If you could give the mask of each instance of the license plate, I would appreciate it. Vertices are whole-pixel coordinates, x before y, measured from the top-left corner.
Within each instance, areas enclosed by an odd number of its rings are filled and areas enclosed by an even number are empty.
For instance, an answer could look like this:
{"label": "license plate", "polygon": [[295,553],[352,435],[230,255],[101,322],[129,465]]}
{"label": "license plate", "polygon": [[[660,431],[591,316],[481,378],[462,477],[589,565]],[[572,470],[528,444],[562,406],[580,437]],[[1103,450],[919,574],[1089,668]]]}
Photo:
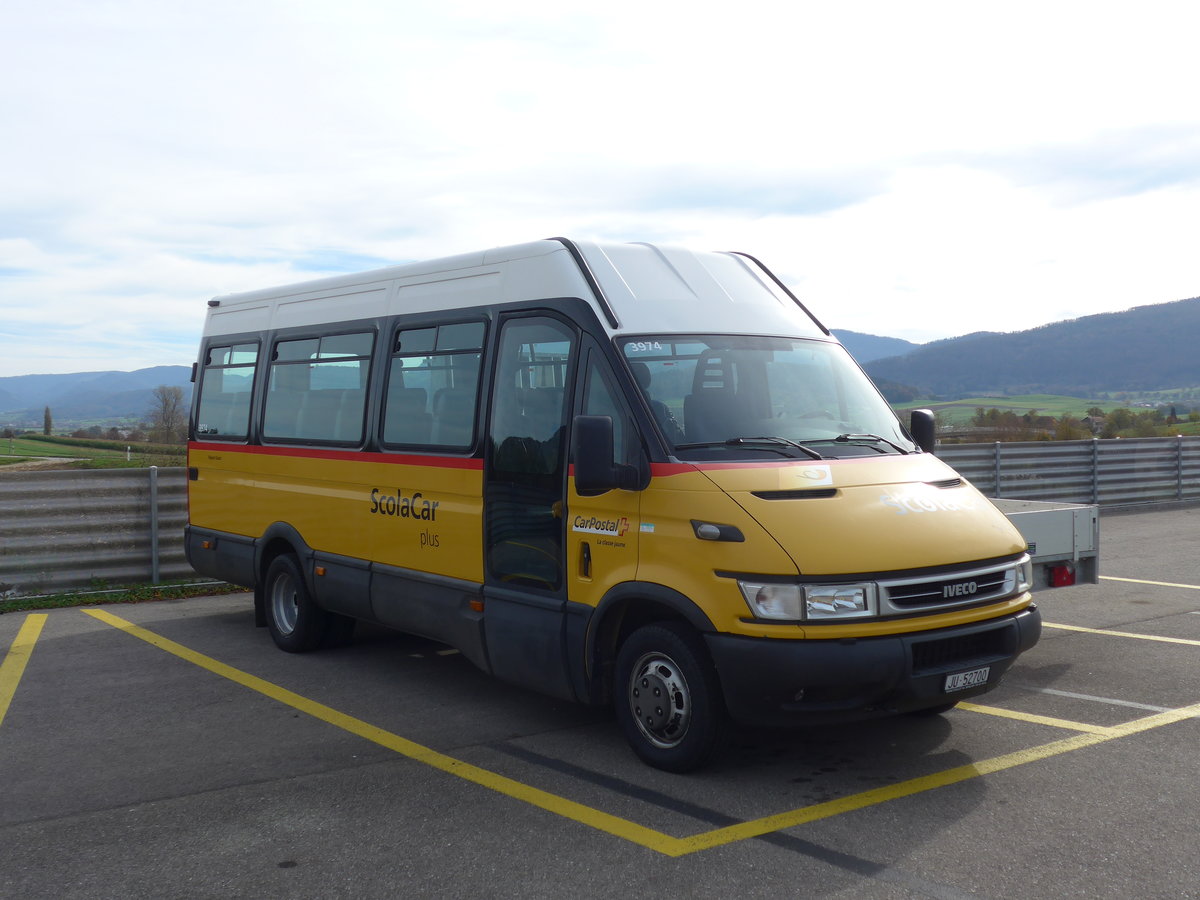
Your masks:
{"label": "license plate", "polygon": [[944,685],[944,691],[948,693],[978,686],[987,682],[991,667],[980,668],[947,676]]}

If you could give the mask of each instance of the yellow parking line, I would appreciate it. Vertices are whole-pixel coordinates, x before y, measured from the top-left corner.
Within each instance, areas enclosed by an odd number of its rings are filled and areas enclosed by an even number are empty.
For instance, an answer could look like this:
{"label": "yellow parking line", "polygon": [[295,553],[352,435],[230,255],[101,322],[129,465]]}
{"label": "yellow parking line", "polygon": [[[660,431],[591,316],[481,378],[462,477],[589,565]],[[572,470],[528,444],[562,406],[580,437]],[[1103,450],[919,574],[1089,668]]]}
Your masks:
{"label": "yellow parking line", "polygon": [[0,666],[0,724],[2,724],[34,647],[47,618],[47,614],[32,614],[27,616],[14,641]]}
{"label": "yellow parking line", "polygon": [[1151,641],[1181,644],[1195,646],[1200,646],[1200,640],[1176,638],[1103,629],[1097,629],[1068,625],[1043,622],[1043,627],[1109,636],[1125,637]]}
{"label": "yellow parking line", "polygon": [[411,759],[544,810],[668,856],[677,857],[755,837],[942,787],[1194,717],[1200,715],[1200,704],[1161,713],[1095,733],[1086,733],[830,801],[684,837],[680,839],[450,757],[220,662],[100,609],[83,611],[108,624],[206,670]]}
{"label": "yellow parking line", "polygon": [[980,713],[997,717],[1013,719],[1033,724],[1040,724],[1069,730],[1073,730],[1102,735],[1109,735],[1112,730],[1108,727],[1015,711],[996,707],[979,705],[963,701],[956,708],[968,711]]}
{"label": "yellow parking line", "polygon": [[1113,726],[1109,729],[1115,737],[1124,737],[1188,719],[1200,717],[1200,703],[1128,721],[1120,725]]}
{"label": "yellow parking line", "polygon": [[1099,576],[1101,580],[1105,580],[1132,583],[1188,589],[1200,590],[1200,585],[1174,583],[1110,576]]}
{"label": "yellow parking line", "polygon": [[673,840],[661,833],[483,769],[428,748],[213,659],[140,627],[105,610],[83,610],[94,617],[196,665],[293,708],[414,760],[546,810],[653,849],[660,849],[659,844]]}
{"label": "yellow parking line", "polygon": [[807,807],[703,833],[682,840],[686,854],[796,826],[931,790],[1110,740],[1108,736],[1084,734],[989,759]]}
{"label": "yellow parking line", "polygon": [[804,824],[990,774],[1194,717],[1200,716],[1200,703],[1190,706],[1147,717],[1105,730],[1103,734],[1082,734],[1034,747],[838,799],[711,831],[680,840],[683,849],[674,855],[682,855]]}

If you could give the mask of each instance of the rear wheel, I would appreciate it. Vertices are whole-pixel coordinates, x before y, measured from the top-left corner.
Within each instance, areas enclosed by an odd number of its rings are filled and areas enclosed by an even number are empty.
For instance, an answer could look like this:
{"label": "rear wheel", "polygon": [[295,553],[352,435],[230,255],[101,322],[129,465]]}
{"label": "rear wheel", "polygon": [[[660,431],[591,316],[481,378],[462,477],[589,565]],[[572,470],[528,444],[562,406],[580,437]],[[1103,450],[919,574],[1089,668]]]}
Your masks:
{"label": "rear wheel", "polygon": [[622,645],[617,657],[615,695],[616,716],[633,750],[647,764],[666,771],[686,772],[703,765],[721,743],[726,731],[726,714],[716,673],[701,638],[686,625],[673,621],[644,626],[632,633]]}
{"label": "rear wheel", "polygon": [[279,648],[289,652],[304,652],[314,649],[321,643],[328,626],[328,614],[315,604],[309,593],[297,560],[290,553],[275,558],[268,567],[265,582],[265,609],[268,627],[274,641]]}

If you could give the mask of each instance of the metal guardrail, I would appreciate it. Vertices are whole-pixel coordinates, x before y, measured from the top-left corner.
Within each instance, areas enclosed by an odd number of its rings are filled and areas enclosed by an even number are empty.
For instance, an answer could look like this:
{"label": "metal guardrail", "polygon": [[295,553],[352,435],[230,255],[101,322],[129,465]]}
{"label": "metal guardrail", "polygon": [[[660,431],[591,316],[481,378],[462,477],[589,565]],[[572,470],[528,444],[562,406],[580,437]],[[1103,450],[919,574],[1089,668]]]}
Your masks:
{"label": "metal guardrail", "polygon": [[1185,436],[1177,437],[1071,441],[940,445],[935,452],[987,496],[1036,500],[1051,500],[1107,506],[1200,499],[1200,437]]}
{"label": "metal guardrail", "polygon": [[11,472],[0,475],[0,595],[35,595],[76,589],[147,583],[193,577],[195,573],[184,559],[183,530],[187,516],[185,468],[153,468]]}
{"label": "metal guardrail", "polygon": [[[186,469],[168,468],[0,473],[0,595],[22,595],[189,578],[196,575],[184,559],[183,530],[186,520]],[[940,445],[936,454],[988,496],[1035,500],[1051,500],[1109,506],[1200,499],[1200,437]]]}

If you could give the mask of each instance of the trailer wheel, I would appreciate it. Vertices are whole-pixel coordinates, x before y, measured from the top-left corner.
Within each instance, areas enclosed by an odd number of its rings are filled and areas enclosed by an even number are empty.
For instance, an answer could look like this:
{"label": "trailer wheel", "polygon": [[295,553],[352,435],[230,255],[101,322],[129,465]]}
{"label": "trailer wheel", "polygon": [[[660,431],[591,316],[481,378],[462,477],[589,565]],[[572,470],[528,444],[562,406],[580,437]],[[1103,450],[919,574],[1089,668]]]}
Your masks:
{"label": "trailer wheel", "polygon": [[621,646],[616,663],[615,707],[617,719],[634,752],[648,765],[671,772],[688,772],[704,764],[721,743],[726,731],[726,713],[716,672],[700,637],[685,624],[673,622],[645,625],[632,633]]}
{"label": "trailer wheel", "polygon": [[309,593],[298,563],[293,555],[284,554],[275,558],[268,567],[265,582],[265,609],[268,628],[273,640],[279,648],[288,652],[305,652],[316,648],[321,642],[327,630],[328,614],[315,604]]}

